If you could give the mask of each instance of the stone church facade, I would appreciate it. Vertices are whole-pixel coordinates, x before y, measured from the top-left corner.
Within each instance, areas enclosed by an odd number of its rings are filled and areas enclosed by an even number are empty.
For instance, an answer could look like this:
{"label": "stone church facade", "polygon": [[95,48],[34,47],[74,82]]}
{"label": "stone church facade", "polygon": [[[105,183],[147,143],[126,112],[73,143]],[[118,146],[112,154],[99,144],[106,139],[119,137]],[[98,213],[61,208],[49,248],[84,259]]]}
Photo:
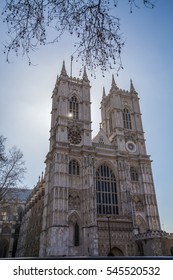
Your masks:
{"label": "stone church facade", "polygon": [[92,140],[91,117],[90,83],[85,68],[82,79],[73,78],[67,74],[64,62],[60,75],[57,79],[52,97],[51,125],[50,134],[50,147],[46,159],[46,171],[32,192],[26,204],[21,227],[16,256],[37,256],[41,257],[64,256],[105,256],[112,255],[125,256],[148,255],[170,255],[173,250],[173,239],[172,235],[162,231],[161,228],[151,166],[151,161],[146,148],[138,95],[131,80],[129,91],[119,89],[112,75],[112,83],[108,95],[103,88],[103,96],[101,102],[101,121],[100,130]]}
{"label": "stone church facade", "polygon": [[9,188],[8,191],[3,197],[0,201],[0,258],[6,258],[15,257],[15,255],[17,247],[17,243],[19,235],[20,228],[22,217],[23,211],[25,208],[25,204],[26,200],[30,193],[30,190],[26,189],[14,188]]}

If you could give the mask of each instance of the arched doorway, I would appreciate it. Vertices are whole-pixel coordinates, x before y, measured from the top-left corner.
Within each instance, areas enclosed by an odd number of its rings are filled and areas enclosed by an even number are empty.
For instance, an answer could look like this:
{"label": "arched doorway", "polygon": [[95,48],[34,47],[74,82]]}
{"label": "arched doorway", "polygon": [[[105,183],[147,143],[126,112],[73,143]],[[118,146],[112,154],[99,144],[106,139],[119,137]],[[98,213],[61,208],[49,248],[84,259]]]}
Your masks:
{"label": "arched doorway", "polygon": [[68,222],[69,228],[69,254],[72,255],[81,255],[81,251],[82,247],[81,248],[82,242],[82,235],[81,220],[77,211],[75,210],[70,214]]}
{"label": "arched doorway", "polygon": [[8,257],[9,242],[5,239],[4,239],[0,241],[0,258],[4,258]]}
{"label": "arched doorway", "polygon": [[118,248],[116,247],[114,247],[109,251],[108,256],[124,256],[123,252]]}

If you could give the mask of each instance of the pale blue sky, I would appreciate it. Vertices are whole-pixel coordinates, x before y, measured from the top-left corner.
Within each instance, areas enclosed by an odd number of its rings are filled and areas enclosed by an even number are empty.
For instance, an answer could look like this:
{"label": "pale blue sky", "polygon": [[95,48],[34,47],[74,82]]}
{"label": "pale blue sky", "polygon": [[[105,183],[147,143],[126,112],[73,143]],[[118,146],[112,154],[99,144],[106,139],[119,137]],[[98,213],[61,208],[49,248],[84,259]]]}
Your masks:
{"label": "pale blue sky", "polygon": [[[153,161],[152,168],[161,220],[162,228],[173,233],[173,181],[172,177],[173,167],[173,157],[172,140],[173,136],[172,113],[171,111],[173,103],[173,28],[173,1],[157,0],[156,6],[153,10],[145,9],[135,9],[132,15],[129,12],[129,8],[125,1],[120,5],[116,15],[121,17],[121,24],[125,45],[122,53],[122,57],[124,69],[120,71],[119,75],[116,79],[117,84],[120,88],[128,90],[130,85],[131,77],[135,87],[139,94],[144,129],[148,154],[150,154]],[[12,62],[7,64],[2,50],[3,46],[2,42],[5,38],[5,26],[1,23],[0,68],[0,133],[7,137],[7,142],[8,146],[16,145],[23,151],[28,171],[25,177],[24,184],[31,188],[37,183],[38,177],[44,169],[44,162],[49,146],[50,113],[51,109],[51,95],[56,79],[56,75],[60,73],[63,59],[65,59],[67,71],[70,75],[70,57],[73,51],[73,44],[74,38],[67,36],[62,39],[58,45],[51,45],[41,48],[36,52],[31,55],[32,61],[35,66],[28,66],[26,58],[16,57],[12,56]],[[102,95],[102,87],[105,86],[107,94],[110,88],[112,72],[106,74],[104,79],[98,70],[97,79],[91,79],[88,73],[91,82],[92,120],[93,137],[98,132],[100,119],[100,112],[99,108]],[[73,62],[73,76],[79,77],[80,65]]]}

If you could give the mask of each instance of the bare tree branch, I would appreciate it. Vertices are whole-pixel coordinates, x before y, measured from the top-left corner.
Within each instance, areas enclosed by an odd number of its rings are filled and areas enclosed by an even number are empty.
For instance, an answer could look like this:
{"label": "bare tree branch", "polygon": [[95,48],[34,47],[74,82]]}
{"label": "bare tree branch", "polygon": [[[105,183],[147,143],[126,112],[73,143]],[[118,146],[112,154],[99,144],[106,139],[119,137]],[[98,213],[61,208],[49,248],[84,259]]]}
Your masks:
{"label": "bare tree branch", "polygon": [[[11,53],[14,52],[18,55],[21,54],[27,56],[30,64],[30,51],[34,51],[40,45],[44,45],[51,42],[54,43],[58,43],[65,31],[76,36],[78,40],[75,45],[75,50],[73,54],[76,58],[81,60],[83,65],[87,65],[88,69],[92,72],[99,67],[103,72],[114,67],[117,71],[122,67],[121,56],[121,51],[124,44],[120,30],[120,19],[112,15],[119,2],[118,0],[109,1],[111,0],[6,0],[6,3],[2,13],[3,21],[8,25],[8,33],[10,37],[9,43],[5,44],[5,53],[8,62]],[[134,9],[132,8],[141,6],[141,4],[148,8],[154,8],[153,0],[129,0],[130,12]],[[57,31],[54,39],[50,40],[49,36],[51,28],[53,28]]]}
{"label": "bare tree branch", "polygon": [[21,151],[15,147],[10,148],[8,155],[5,151],[5,145],[4,147],[5,138],[2,136],[0,136],[0,155],[4,155],[0,158],[0,202],[4,196],[8,191],[10,189],[18,187],[18,184],[22,182],[23,177],[26,170],[25,165],[24,167],[23,155]]}

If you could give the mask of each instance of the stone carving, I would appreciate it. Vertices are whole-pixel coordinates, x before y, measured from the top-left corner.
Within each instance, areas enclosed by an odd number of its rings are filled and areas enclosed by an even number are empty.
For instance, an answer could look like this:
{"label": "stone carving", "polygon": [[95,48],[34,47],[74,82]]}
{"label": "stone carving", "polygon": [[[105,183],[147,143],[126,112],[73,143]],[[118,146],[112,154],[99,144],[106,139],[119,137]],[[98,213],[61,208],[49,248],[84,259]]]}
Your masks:
{"label": "stone carving", "polygon": [[136,211],[143,211],[144,209],[143,203],[141,201],[137,201],[139,202],[135,203],[135,207]]}
{"label": "stone carving", "polygon": [[135,133],[130,131],[125,131],[124,133],[125,141],[128,142],[126,141],[130,140],[134,142],[136,142],[137,138]]}
{"label": "stone carving", "polygon": [[152,245],[151,246],[152,249],[155,256],[161,256],[162,254],[161,242],[159,241],[154,241]]}
{"label": "stone carving", "polygon": [[79,194],[76,190],[71,190],[69,193],[69,209],[72,210],[79,210],[80,208],[81,202]]}

